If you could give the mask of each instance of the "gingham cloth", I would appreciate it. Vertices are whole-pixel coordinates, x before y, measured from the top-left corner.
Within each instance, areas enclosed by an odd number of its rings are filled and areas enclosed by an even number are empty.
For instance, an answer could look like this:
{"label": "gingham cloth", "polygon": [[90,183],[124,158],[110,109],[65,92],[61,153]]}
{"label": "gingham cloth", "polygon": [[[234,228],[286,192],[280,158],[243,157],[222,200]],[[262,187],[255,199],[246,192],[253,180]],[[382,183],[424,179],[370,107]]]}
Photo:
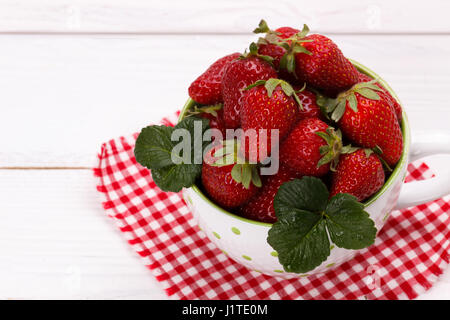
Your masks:
{"label": "gingham cloth", "polygon": [[[450,242],[450,196],[430,203],[392,213],[378,237],[374,245],[362,251],[353,260],[331,270],[324,274],[296,279],[285,280],[260,274],[235,262],[219,250],[198,227],[180,194],[163,192],[154,183],[148,170],[137,163],[134,157],[133,150],[137,134],[126,137],[121,137],[103,144],[99,156],[99,165],[93,172],[98,178],[98,189],[104,197],[103,207],[154,276],[162,285],[168,295],[180,299],[412,299],[432,286],[449,262]],[[430,178],[432,174],[424,163],[409,166],[407,181]],[[162,124],[169,125],[176,124],[177,115],[163,119]]]}

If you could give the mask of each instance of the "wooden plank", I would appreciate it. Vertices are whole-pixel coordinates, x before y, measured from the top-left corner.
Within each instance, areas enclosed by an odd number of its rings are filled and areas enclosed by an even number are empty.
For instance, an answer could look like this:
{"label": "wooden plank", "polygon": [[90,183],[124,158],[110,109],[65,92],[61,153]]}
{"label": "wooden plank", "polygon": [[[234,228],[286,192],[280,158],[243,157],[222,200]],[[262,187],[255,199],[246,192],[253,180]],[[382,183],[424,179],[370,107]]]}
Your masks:
{"label": "wooden plank", "polygon": [[[160,285],[153,277],[113,224],[112,220],[106,216],[100,203],[100,198],[95,188],[96,182],[90,170],[0,170],[0,261],[0,299],[165,299],[166,297]],[[426,299],[450,299],[450,267],[434,287],[419,298]]]}
{"label": "wooden plank", "polygon": [[0,32],[60,32],[143,33],[250,33],[261,18],[266,18],[273,26],[309,24],[315,31],[331,33],[450,33],[447,15],[450,10],[450,2],[443,0],[431,0],[426,3],[405,0],[393,1],[352,0],[334,1],[280,0],[282,1],[260,0],[243,1],[239,0],[222,1],[194,0],[188,1],[180,0],[164,1],[152,0],[148,1],[132,0],[41,0],[32,2],[21,0],[1,0],[0,5]]}
{"label": "wooden plank", "polygon": [[111,220],[104,212],[91,170],[42,170],[36,171],[0,170],[0,263],[0,299],[52,299],[93,298],[102,299],[137,298],[158,299],[166,297],[160,286],[145,267],[137,254],[133,252]]}
{"label": "wooden plank", "polygon": [[[90,167],[96,164],[101,143],[117,136],[133,133],[182,107],[187,98],[187,88],[192,80],[217,58],[231,52],[243,50],[253,38],[244,35],[226,36],[196,36],[192,35],[176,36],[94,36],[90,35],[68,36],[12,36],[2,35],[0,39],[1,54],[0,65],[2,72],[0,102],[2,113],[0,120],[0,167]],[[399,95],[408,113],[414,133],[433,130],[450,134],[448,123],[450,116],[447,94],[450,90],[450,66],[447,59],[450,54],[450,36],[369,36],[339,35],[333,37],[346,55],[366,64],[386,79]]]}

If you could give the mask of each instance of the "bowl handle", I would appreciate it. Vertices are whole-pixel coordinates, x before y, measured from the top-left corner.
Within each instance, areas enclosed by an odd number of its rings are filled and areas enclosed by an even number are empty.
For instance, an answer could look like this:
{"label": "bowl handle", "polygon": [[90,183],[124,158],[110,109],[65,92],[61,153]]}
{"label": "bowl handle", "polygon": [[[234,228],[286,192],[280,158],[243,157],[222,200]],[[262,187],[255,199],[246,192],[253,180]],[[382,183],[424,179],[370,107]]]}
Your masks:
{"label": "bowl handle", "polygon": [[396,207],[396,209],[400,209],[421,204],[438,199],[450,193],[450,162],[448,156],[442,156],[442,154],[450,154],[450,135],[439,133],[424,133],[419,135],[413,141],[410,154],[410,162],[426,157],[431,156],[426,161],[435,176],[426,180],[411,182],[403,185],[401,191]]}

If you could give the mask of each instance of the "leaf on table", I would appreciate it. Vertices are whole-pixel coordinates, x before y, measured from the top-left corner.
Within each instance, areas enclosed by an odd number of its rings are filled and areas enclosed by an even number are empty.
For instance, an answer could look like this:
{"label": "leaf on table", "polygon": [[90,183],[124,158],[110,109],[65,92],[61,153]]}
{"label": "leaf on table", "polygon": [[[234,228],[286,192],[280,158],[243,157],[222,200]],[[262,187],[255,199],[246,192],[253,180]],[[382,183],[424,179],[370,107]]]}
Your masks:
{"label": "leaf on table", "polygon": [[330,253],[330,245],[327,233],[325,227],[325,222],[320,215],[306,211],[295,209],[290,212],[285,214],[275,223],[269,231],[267,241],[274,249],[278,253],[279,261],[287,272],[303,273],[312,270],[326,260]]}
{"label": "leaf on table", "polygon": [[326,222],[328,231],[331,239],[338,247],[349,249],[360,249],[365,248],[374,243],[377,230],[374,225],[374,222],[370,218],[368,213],[364,209],[364,205],[357,201],[356,197],[348,194],[338,194],[331,199],[325,211]]}

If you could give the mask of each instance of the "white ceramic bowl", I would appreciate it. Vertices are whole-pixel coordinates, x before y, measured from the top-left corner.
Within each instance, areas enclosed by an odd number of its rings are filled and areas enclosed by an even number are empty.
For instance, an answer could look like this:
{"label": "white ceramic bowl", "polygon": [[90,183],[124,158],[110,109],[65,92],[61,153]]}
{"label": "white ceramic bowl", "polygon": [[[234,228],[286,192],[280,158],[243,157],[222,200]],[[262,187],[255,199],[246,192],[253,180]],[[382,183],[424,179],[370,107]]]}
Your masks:
{"label": "white ceramic bowl", "polygon": [[[240,217],[223,209],[211,201],[197,186],[182,190],[184,197],[188,205],[200,227],[217,247],[234,260],[251,269],[268,275],[286,278],[292,278],[306,275],[286,272],[278,261],[277,254],[266,241],[271,224],[258,222]],[[430,201],[450,193],[450,175],[446,172],[433,179],[420,182],[415,182],[404,185],[404,181],[410,156],[417,158],[422,156],[441,152],[443,148],[435,145],[419,148],[410,154],[410,130],[406,114],[403,111],[402,129],[404,144],[402,156],[392,173],[382,188],[373,196],[365,202],[365,209],[375,223],[377,230],[381,229],[392,211],[396,209]],[[322,264],[312,271],[307,275],[321,273],[351,259],[358,251],[332,247],[331,254]],[[379,81],[394,97],[398,99],[392,89],[374,72],[356,62],[351,62],[362,72]],[[189,100],[184,107],[179,117],[182,119],[186,111],[194,105],[195,101]]]}

